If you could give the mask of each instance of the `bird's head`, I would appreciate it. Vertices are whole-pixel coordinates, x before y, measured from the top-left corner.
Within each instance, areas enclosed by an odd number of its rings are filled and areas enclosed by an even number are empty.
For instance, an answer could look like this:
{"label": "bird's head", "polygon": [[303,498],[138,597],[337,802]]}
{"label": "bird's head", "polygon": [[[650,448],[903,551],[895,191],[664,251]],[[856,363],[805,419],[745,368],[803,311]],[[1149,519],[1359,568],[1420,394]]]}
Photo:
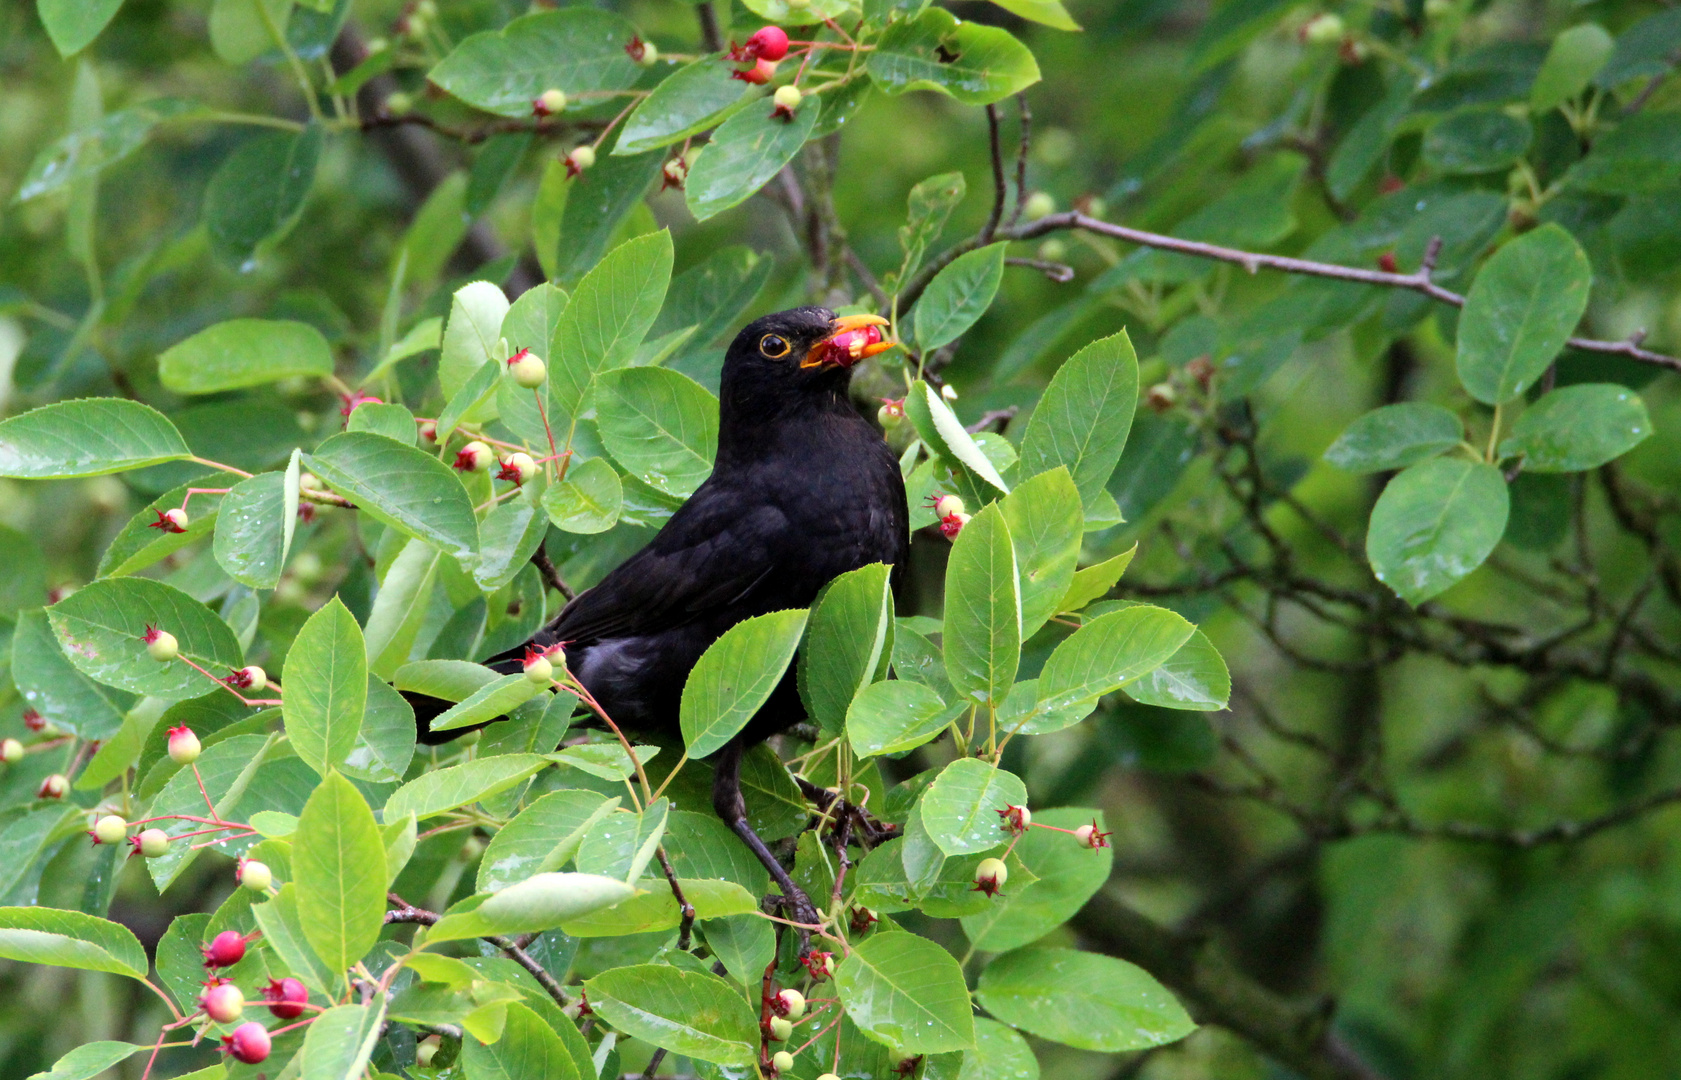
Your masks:
{"label": "bird's head", "polygon": [[838,316],[826,307],[806,306],[774,313],[755,320],[740,332],[727,351],[724,372],[725,382],[746,381],[761,389],[776,387],[794,390],[846,384],[845,371],[863,359],[893,347],[883,339],[879,328],[888,322],[875,314]]}

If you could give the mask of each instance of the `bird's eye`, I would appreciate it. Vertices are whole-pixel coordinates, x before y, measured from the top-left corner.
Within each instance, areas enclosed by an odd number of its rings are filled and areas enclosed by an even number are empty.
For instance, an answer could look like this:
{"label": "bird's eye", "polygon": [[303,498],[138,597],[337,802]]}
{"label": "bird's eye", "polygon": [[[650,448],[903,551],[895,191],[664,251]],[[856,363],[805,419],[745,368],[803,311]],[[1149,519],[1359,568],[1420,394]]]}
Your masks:
{"label": "bird's eye", "polygon": [[774,359],[786,356],[790,352],[790,347],[787,341],[778,335],[771,334],[763,336],[759,344],[761,353],[767,357]]}

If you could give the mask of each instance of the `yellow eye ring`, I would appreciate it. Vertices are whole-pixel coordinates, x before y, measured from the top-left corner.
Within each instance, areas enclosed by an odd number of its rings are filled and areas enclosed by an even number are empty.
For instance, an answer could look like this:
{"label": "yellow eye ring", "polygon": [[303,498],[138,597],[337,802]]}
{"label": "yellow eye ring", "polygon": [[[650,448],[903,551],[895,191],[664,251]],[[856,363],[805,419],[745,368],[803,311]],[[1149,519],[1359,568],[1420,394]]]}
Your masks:
{"label": "yellow eye ring", "polygon": [[761,353],[768,358],[777,359],[787,356],[790,350],[790,346],[786,340],[776,334],[768,334],[761,338],[759,345]]}

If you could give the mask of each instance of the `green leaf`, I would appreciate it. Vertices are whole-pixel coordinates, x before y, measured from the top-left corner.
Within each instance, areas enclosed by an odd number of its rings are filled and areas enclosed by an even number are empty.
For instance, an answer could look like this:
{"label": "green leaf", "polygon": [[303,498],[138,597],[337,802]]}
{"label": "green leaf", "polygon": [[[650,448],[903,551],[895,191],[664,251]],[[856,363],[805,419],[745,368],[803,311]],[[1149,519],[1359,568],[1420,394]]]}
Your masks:
{"label": "green leaf", "polygon": [[354,1080],[363,1076],[380,1039],[385,1017],[385,995],[373,996],[378,1005],[339,1005],[318,1014],[308,1026],[298,1059],[301,1063],[301,1075],[314,1080]]}
{"label": "green leaf", "polygon": [[597,422],[603,444],[620,466],[637,479],[661,492],[678,497],[690,496],[710,474],[717,446],[719,411],[718,400],[688,376],[662,368],[634,367],[603,373],[596,381]]}
{"label": "green leaf", "polygon": [[334,771],[328,773],[304,806],[292,844],[292,870],[303,934],[311,949],[337,977],[363,958],[378,938],[384,923],[386,902],[385,853],[380,830],[364,798],[349,781]]}
{"label": "green leaf", "polygon": [[689,674],[682,693],[680,712],[681,730],[689,757],[702,758],[714,753],[737,735],[770,696],[791,661],[806,626],[807,613],[803,608],[773,612],[742,621],[729,629],[708,648]]}
{"label": "green leaf", "polygon": [[534,754],[505,754],[480,759],[422,774],[390,794],[382,811],[387,821],[396,821],[411,812],[419,821],[474,802],[504,790],[524,780],[550,763],[543,756]]}
{"label": "green leaf", "polygon": [[1009,531],[1018,567],[1023,642],[1030,638],[1060,609],[1074,579],[1084,528],[1082,501],[1068,470],[1060,465],[1054,470],[1038,474],[1015,488],[999,504]]}
{"label": "green leaf", "polygon": [[920,804],[923,826],[929,836],[947,856],[967,855],[989,850],[1009,840],[1010,834],[1002,825],[1002,811],[1009,805],[1026,806],[1027,792],[1021,780],[1013,774],[978,758],[959,758],[948,765],[927,789]]}
{"label": "green leaf", "polygon": [[253,258],[266,242],[276,241],[296,223],[313,184],[323,140],[323,125],[312,123],[301,132],[279,131],[262,134],[237,148],[220,165],[205,190],[203,216],[212,251],[227,265],[240,270],[251,269]]}
{"label": "green leaf", "polygon": [[488,360],[471,373],[440,411],[436,423],[437,441],[441,443],[447,440],[464,420],[483,421],[496,417],[495,398],[504,378],[505,365],[497,360]]}
{"label": "green leaf", "polygon": [[464,198],[464,211],[470,217],[477,218],[494,203],[509,179],[518,169],[534,140],[532,132],[506,132],[488,137],[474,158]]}
{"label": "green leaf", "polygon": [[915,305],[914,314],[915,335],[919,348],[928,352],[954,341],[972,327],[990,305],[1002,281],[1007,242],[998,242],[961,255],[938,272]]}
{"label": "green leaf", "polygon": [[1058,645],[1045,664],[1039,679],[1039,701],[1035,712],[1051,712],[1087,702],[1131,683],[1169,660],[1191,636],[1195,628],[1181,616],[1164,608],[1141,605],[1111,612],[1090,621]]}
{"label": "green leaf", "polygon": [[367,706],[355,746],[340,766],[349,777],[381,783],[400,783],[412,760],[416,741],[416,733],[413,710],[406,700],[378,676],[369,675]]}
{"label": "green leaf", "polygon": [[1067,31],[1077,31],[1082,28],[1075,23],[1060,0],[992,0],[996,5],[1022,18]]}
{"label": "green leaf", "polygon": [[759,1029],[756,1013],[730,985],[719,977],[657,964],[641,964],[612,969],[584,982],[591,1007],[609,1024],[628,1035],[683,1056],[724,1066],[751,1067],[757,1056]]}
{"label": "green leaf", "polygon": [[1431,127],[1425,136],[1422,151],[1425,162],[1438,172],[1449,175],[1486,173],[1508,169],[1526,153],[1532,141],[1533,130],[1527,119],[1512,116],[1498,108],[1470,108],[1451,114]]}
{"label": "green leaf", "polygon": [[1461,381],[1473,397],[1487,404],[1501,404],[1519,395],[1547,369],[1573,332],[1586,307],[1593,274],[1586,256],[1571,235],[1556,224],[1546,224],[1504,245],[1485,264],[1473,282],[1458,324],[1457,370]]}
{"label": "green leaf", "polygon": [[430,730],[441,731],[477,725],[505,714],[534,697],[542,690],[519,671],[485,684],[453,707],[432,720]]}
{"label": "green leaf", "polygon": [[851,1020],[867,1033],[906,1054],[915,1055],[967,1049],[975,1043],[972,1006],[958,962],[935,942],[909,933],[877,933],[863,940],[837,969],[834,978],[840,1000]]}
{"label": "green leaf", "polygon": [[613,153],[617,155],[640,153],[679,142],[716,124],[752,98],[748,93],[748,84],[734,78],[734,68],[718,55],[706,55],[691,62],[665,78],[635,109],[625,121]]}
{"label": "green leaf", "polygon": [[297,467],[295,459],[288,471],[263,473],[237,483],[222,500],[217,521],[213,549],[217,563],[235,580],[254,589],[273,589],[278,583],[287,558],[295,526],[297,501]]}
{"label": "green leaf", "polygon": [[159,378],[166,387],[179,393],[204,394],[255,386],[295,377],[324,377],[333,373],[333,360],[330,348],[319,330],[304,322],[243,318],[217,323],[171,347],[159,356]]}
{"label": "green leaf", "polygon": [[1578,472],[1596,468],[1623,455],[1652,434],[1652,425],[1640,396],[1617,384],[1596,383],[1570,386],[1549,392],[1526,411],[1512,427],[1510,436],[1499,444],[1500,457],[1523,455],[1523,467],[1528,473]]}
{"label": "green leaf", "polygon": [[1531,110],[1537,114],[1545,113],[1574,98],[1587,87],[1612,54],[1615,44],[1610,34],[1598,24],[1589,22],[1573,26],[1559,33],[1554,39],[1530,90],[1529,99]]}
{"label": "green leaf", "polygon": [[1378,408],[1364,414],[1353,422],[1324,453],[1326,461],[1348,472],[1365,473],[1394,470],[1437,456],[1457,446],[1463,437],[1462,423],[1457,416],[1441,406],[1420,402],[1404,402]]}
{"label": "green leaf", "polygon": [[1509,511],[1509,496],[1501,472],[1493,466],[1456,457],[1435,459],[1408,467],[1393,478],[1373,506],[1365,550],[1376,577],[1414,607],[1439,594],[1480,566],[1503,536]]}
{"label": "green leaf", "polygon": [[1109,1052],[1135,1050],[1177,1041],[1195,1029],[1195,1024],[1169,992],[1144,970],[1124,961],[1097,954],[1058,948],[1018,950],[995,958],[983,972],[975,995],[982,1005],[998,1019],[1037,1036],[1082,1049]]}
{"label": "green leaf", "polygon": [[1038,1080],[1040,1073],[1039,1064],[1028,1041],[1010,1027],[987,1018],[976,1018],[976,1048],[964,1052],[962,1065],[956,1080]]}
{"label": "green leaf", "polygon": [[961,709],[952,707],[932,689],[918,682],[897,679],[868,684],[853,701],[846,715],[846,734],[854,752],[861,757],[898,754],[928,741],[947,728]]}
{"label": "green leaf", "polygon": [[[1065,924],[1108,881],[1113,861],[1112,848],[1088,849],[1063,833],[1030,828],[1013,847],[1014,854],[1038,879],[1024,886],[1011,879],[985,910],[962,918],[963,930],[976,949],[1000,953],[1027,945]],[[1102,831],[1103,819],[1100,811],[1071,807],[1034,811],[1034,822],[1071,830],[1092,822]]]}
{"label": "green leaf", "polygon": [[65,653],[77,668],[99,682],[135,693],[174,701],[201,695],[206,689],[205,677],[183,662],[159,663],[147,654],[144,636],[148,624],[169,632],[178,639],[180,655],[213,672],[223,673],[243,665],[242,653],[231,628],[200,602],[171,586],[151,579],[126,577],[94,581],[48,609],[48,617]]}
{"label": "green leaf", "polygon": [[44,610],[38,609],[20,612],[10,645],[11,677],[24,703],[53,725],[91,740],[108,738],[123,726],[124,714],[134,699],[121,691],[104,689],[77,669],[61,648]]}
{"label": "green leaf", "polygon": [[813,24],[823,19],[838,18],[850,11],[856,11],[858,5],[852,0],[810,0],[804,3],[791,3],[787,0],[743,0],[744,5],[755,15],[768,22],[791,27]]}
{"label": "green leaf", "polygon": [[364,642],[370,672],[382,678],[390,678],[406,661],[429,610],[441,554],[437,549],[421,540],[407,540],[386,571],[366,620]]}
{"label": "green leaf", "polygon": [[367,700],[368,665],[362,629],[337,595],[305,621],[286,655],[282,711],[288,736],[299,757],[322,776],[327,776],[354,750]]}
{"label": "green leaf", "polygon": [[144,980],[150,965],[144,950],[135,935],[125,926],[78,911],[29,906],[25,907],[0,907],[0,958],[30,963],[117,974]]}
{"label": "green leaf", "polygon": [[639,879],[661,841],[670,807],[669,799],[655,799],[643,812],[621,811],[601,816],[581,839],[576,855],[576,869],[581,872],[598,874],[634,882]]}
{"label": "green leaf", "polygon": [[[37,0],[37,12],[50,39],[61,57],[67,58],[79,52],[94,41],[120,8],[123,0]],[[56,1080],[59,1069],[56,1065],[53,1074]]]}
{"label": "green leaf", "polygon": [[526,494],[509,499],[495,506],[480,524],[481,542],[481,561],[473,568],[474,578],[485,593],[494,592],[509,584],[528,563],[547,535],[549,520],[532,495]]}
{"label": "green leaf", "polygon": [[1196,711],[1217,711],[1227,708],[1231,690],[1230,674],[1221,655],[1201,630],[1196,630],[1170,659],[1127,687],[1125,693],[1140,703],[1168,708]]}
{"label": "green leaf", "polygon": [[[658,151],[624,156],[600,155],[585,177],[566,178],[564,165],[557,160],[553,165],[556,188],[544,182],[552,201],[533,209],[535,233],[538,208],[548,220],[538,241],[540,253],[552,251],[553,278],[570,286],[595,267],[630,231],[639,234],[658,231],[643,200],[655,178],[660,176],[665,156]],[[550,222],[553,228],[553,240],[549,239]]]}
{"label": "green leaf", "polygon": [[1119,461],[1130,432],[1138,395],[1138,369],[1136,355],[1124,331],[1094,342],[1079,351],[1059,368],[1033,411],[1023,438],[1018,476],[1031,477],[1061,465],[1067,465],[1088,511],[1094,506]]}
{"label": "green leaf", "polygon": [[565,479],[546,488],[542,497],[542,507],[551,523],[564,531],[577,534],[593,534],[605,531],[617,523],[623,504],[623,485],[616,470],[605,459],[593,458],[573,463],[567,471]]}
{"label": "green leaf", "polygon": [[907,412],[923,442],[951,465],[964,469],[1001,492],[1008,492],[1009,488],[995,465],[937,392],[919,379],[909,390],[905,399]]}
{"label": "green leaf", "polygon": [[769,104],[757,97],[719,126],[695,160],[685,183],[685,200],[696,220],[704,221],[743,202],[774,178],[792,159],[809,138],[821,111],[813,101],[796,110],[791,120],[775,117]]}
{"label": "green leaf", "polygon": [[937,90],[971,106],[989,104],[1021,91],[1040,80],[1039,66],[1026,46],[1002,29],[961,21],[942,8],[928,8],[916,17],[895,22],[882,34],[865,65],[876,85],[891,96],[918,89]]}
{"label": "green leaf", "polygon": [[[636,775],[636,766],[628,752],[616,741],[606,741],[565,747],[547,756],[549,760],[607,780],[624,781]],[[659,753],[659,747],[648,745],[632,745],[638,759],[644,766]]]}
{"label": "green leaf", "polygon": [[1018,571],[1009,528],[1000,509],[991,504],[973,517],[953,543],[946,570],[946,609],[944,625],[944,652],[946,671],[952,684],[971,704],[977,701],[1001,705],[1016,675],[1022,639]]}
{"label": "green leaf", "polygon": [[[453,399],[471,379],[492,361],[502,335],[502,328],[511,308],[506,296],[498,285],[485,281],[473,281],[455,291],[452,298],[449,317],[440,343],[439,382],[447,399]],[[540,352],[547,344],[546,340],[536,344]]]}
{"label": "green leaf", "polygon": [[159,122],[200,112],[202,107],[193,102],[172,98],[156,98],[108,115],[91,126],[73,131],[41,150],[32,161],[12,199],[12,203],[21,203],[65,188],[125,158],[143,145]]}
{"label": "green leaf", "polygon": [[130,1043],[115,1041],[96,1041],[77,1047],[57,1060],[50,1070],[34,1074],[29,1080],[91,1080],[125,1060],[143,1048]]}
{"label": "green leaf", "polygon": [[363,512],[409,536],[429,542],[459,560],[470,563],[477,555],[478,529],[471,499],[453,469],[425,452],[380,436],[361,432],[348,432],[330,437],[311,455],[306,455],[303,464],[335,492],[355,503]]}
{"label": "green leaf", "polygon": [[852,702],[878,671],[884,651],[890,648],[893,612],[889,567],[883,563],[873,563],[841,575],[830,583],[812,612],[800,662],[800,687],[811,718],[824,731],[837,735],[843,728]]}
{"label": "green leaf", "polygon": [[926,248],[938,239],[951,213],[962,200],[966,191],[966,181],[961,171],[935,175],[920,182],[911,189],[908,197],[907,223],[897,231],[904,257],[895,280],[902,283],[919,269]]}
{"label": "green leaf", "polygon": [[[209,20],[209,33],[212,47],[217,56],[229,64],[242,65],[274,50],[274,35],[269,26],[270,19],[282,33],[286,32],[293,10],[292,0],[213,0]],[[263,8],[269,13],[266,20],[263,14]]]}
{"label": "green leaf", "polygon": [[[203,827],[195,822],[179,819],[179,815],[203,815],[206,810],[206,793],[224,820],[243,820],[232,816],[242,805],[278,736],[247,734],[227,736],[214,732],[200,736],[207,745],[192,770],[183,768],[170,774],[147,808],[147,815],[156,818],[176,818],[155,823],[176,841],[165,855],[146,860],[146,869],[159,891],[165,890],[195,862],[200,852],[191,847],[192,841],[179,839]],[[216,848],[225,854],[246,848],[256,839],[250,836],[218,842]],[[289,758],[283,767],[293,772],[292,779],[314,776],[297,760]],[[294,804],[301,807],[308,790],[304,788]],[[274,713],[256,715],[272,720]]]}
{"label": "green leaf", "polygon": [[1674,51],[1681,45],[1681,15],[1674,9],[1665,9],[1639,20],[1619,34],[1610,58],[1596,74],[1594,81],[1599,86],[1609,90],[1631,79],[1654,76],[1667,75],[1675,65]]}
{"label": "green leaf", "polygon": [[55,403],[0,422],[0,476],[31,479],[51,479],[101,475],[189,457],[192,453],[172,423],[152,407],[122,399],[94,398]]}
{"label": "green leaf", "polygon": [[670,232],[662,230],[626,241],[612,251],[580,281],[558,323],[549,355],[549,403],[551,422],[564,423],[556,417],[577,417],[582,411],[597,374],[627,365],[657,316],[669,283],[673,254]]}
{"label": "green leaf", "polygon": [[556,870],[572,858],[587,831],[599,818],[615,810],[621,800],[608,798],[594,791],[580,789],[552,791],[542,796],[513,818],[492,837],[479,864],[476,884],[479,891],[496,891],[539,873]]}
{"label": "green leaf", "polygon": [[1069,587],[1058,607],[1059,612],[1069,612],[1078,611],[1093,601],[1105,596],[1121,578],[1136,553],[1136,544],[1125,552],[1095,565],[1077,570],[1073,576]]}
{"label": "green leaf", "polygon": [[546,1080],[594,1080],[594,1076],[581,1078],[576,1065],[561,1039],[543,1018],[523,1003],[511,1002],[506,1007],[506,1017],[500,1038],[488,1045],[472,1037],[462,1040],[461,1065],[468,1080],[529,1080],[540,1077]]}
{"label": "green leaf", "polygon": [[625,901],[637,891],[630,885],[617,879],[591,874],[546,872],[535,875],[488,896],[475,896],[461,902],[425,933],[427,943],[434,943],[497,934],[542,931]]}
{"label": "green leaf", "polygon": [[628,90],[637,80],[641,67],[623,51],[636,29],[620,16],[584,6],[554,11],[543,11],[515,19],[500,30],[477,33],[466,38],[428,73],[428,80],[469,104],[506,117],[530,117],[533,100],[552,87],[568,94],[568,110],[586,107],[593,92]]}
{"label": "green leaf", "polygon": [[302,918],[299,913],[299,887],[293,883],[285,883],[269,901],[251,906],[251,913],[267,944],[285,965],[288,971],[318,993],[330,995],[342,978],[342,974],[330,971],[310,947],[304,936]]}
{"label": "green leaf", "polygon": [[216,524],[221,496],[210,492],[198,495],[187,528],[179,533],[163,531],[155,527],[161,513],[182,506],[188,495],[189,484],[183,484],[166,492],[132,517],[111,541],[100,560],[98,576],[103,577],[130,575],[151,566],[178,550],[204,538]]}
{"label": "green leaf", "polygon": [[501,678],[496,672],[480,664],[462,660],[425,660],[409,663],[399,668],[393,677],[393,685],[398,690],[414,692],[451,701],[464,700],[482,687]]}
{"label": "green leaf", "polygon": [[745,245],[733,245],[714,252],[703,262],[686,270],[672,279],[662,310],[650,333],[657,338],[672,334],[691,326],[695,328],[691,341],[698,346],[708,345],[729,331],[744,311],[763,290],[776,268],[775,259],[757,252]]}

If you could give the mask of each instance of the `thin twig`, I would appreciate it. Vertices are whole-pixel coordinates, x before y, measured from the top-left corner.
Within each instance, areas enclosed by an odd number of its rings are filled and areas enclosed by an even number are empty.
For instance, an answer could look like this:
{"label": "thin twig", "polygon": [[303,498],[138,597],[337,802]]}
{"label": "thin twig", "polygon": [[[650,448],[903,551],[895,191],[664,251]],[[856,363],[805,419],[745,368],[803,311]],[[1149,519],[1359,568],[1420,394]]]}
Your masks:
{"label": "thin twig", "polygon": [[537,568],[549,587],[557,591],[569,601],[575,598],[576,593],[561,576],[557,568],[543,548],[539,546],[532,556],[530,561]]}
{"label": "thin twig", "polygon": [[988,104],[985,109],[988,123],[991,165],[994,184],[994,200],[989,216],[979,233],[978,240],[983,246],[991,242],[1002,220],[1008,192],[1001,140],[999,112],[995,104]]}

